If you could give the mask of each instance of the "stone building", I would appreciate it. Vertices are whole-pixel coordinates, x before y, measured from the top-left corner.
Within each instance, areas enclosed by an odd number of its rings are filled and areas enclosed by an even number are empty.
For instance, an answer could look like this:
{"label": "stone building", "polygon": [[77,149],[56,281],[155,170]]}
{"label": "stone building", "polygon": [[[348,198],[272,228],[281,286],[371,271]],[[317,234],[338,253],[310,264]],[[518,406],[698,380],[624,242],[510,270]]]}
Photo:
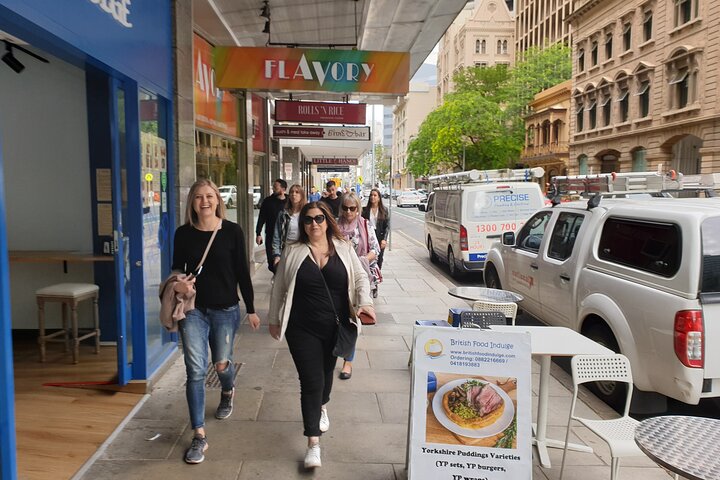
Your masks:
{"label": "stone building", "polygon": [[707,0],[584,0],[575,4],[575,11],[568,19],[573,31],[573,77],[570,156],[572,173],[618,172],[674,169],[685,174],[720,172],[720,102],[718,96],[720,88],[718,62],[720,58],[720,2]]}
{"label": "stone building", "polygon": [[570,107],[572,82],[569,80],[547,89],[537,94],[529,105],[532,113],[525,117],[526,134],[525,141],[525,146],[521,156],[521,162],[530,167],[542,167],[546,170],[544,184],[553,176],[566,174],[568,168],[569,136],[568,113]]}
{"label": "stone building", "polygon": [[502,0],[477,0],[468,3],[448,29],[440,40],[437,65],[438,105],[442,104],[444,96],[454,90],[453,75],[463,68],[476,66],[487,67],[501,64],[510,66],[514,60],[514,34],[515,24],[513,15],[510,9],[511,5]]}

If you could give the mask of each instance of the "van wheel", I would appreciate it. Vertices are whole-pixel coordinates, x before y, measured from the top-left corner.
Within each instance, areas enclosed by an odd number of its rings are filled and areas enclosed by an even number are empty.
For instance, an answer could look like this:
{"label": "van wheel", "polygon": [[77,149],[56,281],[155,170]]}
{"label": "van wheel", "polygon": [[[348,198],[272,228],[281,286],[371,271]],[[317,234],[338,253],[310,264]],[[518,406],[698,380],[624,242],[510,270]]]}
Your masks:
{"label": "van wheel", "polygon": [[429,254],[429,258],[432,264],[433,263],[438,263],[438,257],[433,248],[432,239],[428,236],[427,242],[427,246]]}
{"label": "van wheel", "polygon": [[[595,382],[588,384],[589,389],[601,400],[618,412],[622,414],[624,408],[627,394],[627,385],[623,383],[613,382]],[[582,333],[587,337],[617,353],[621,353],[616,339],[608,326],[604,324],[595,324]]]}
{"label": "van wheel", "polygon": [[451,247],[448,250],[448,254],[447,258],[448,262],[450,276],[454,278],[458,278],[460,276],[460,272],[457,267],[455,260],[454,254]]}
{"label": "van wheel", "polygon": [[484,273],[484,277],[485,287],[493,289],[502,289],[501,283],[497,272],[495,268],[492,264],[486,266]]}
{"label": "van wheel", "polygon": [[227,203],[227,207],[229,208],[233,208],[233,200],[231,199],[229,199]]}

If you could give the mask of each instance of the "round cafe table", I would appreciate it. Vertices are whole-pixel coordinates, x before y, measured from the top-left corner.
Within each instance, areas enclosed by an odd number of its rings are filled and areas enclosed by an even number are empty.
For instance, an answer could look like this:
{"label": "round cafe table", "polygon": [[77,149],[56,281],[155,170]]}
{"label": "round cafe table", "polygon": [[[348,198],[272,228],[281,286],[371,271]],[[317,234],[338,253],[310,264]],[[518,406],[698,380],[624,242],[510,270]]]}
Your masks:
{"label": "round cafe table", "polygon": [[636,427],[635,436],[635,442],[643,452],[655,462],[673,472],[688,479],[697,480],[717,479],[720,471],[720,420],[707,418],[688,416],[659,416],[644,420]]}
{"label": "round cafe table", "polygon": [[523,296],[519,294],[505,290],[482,287],[472,287],[462,286],[460,287],[453,287],[448,290],[448,294],[455,297],[470,301],[503,302],[512,303],[516,303],[523,300]]}

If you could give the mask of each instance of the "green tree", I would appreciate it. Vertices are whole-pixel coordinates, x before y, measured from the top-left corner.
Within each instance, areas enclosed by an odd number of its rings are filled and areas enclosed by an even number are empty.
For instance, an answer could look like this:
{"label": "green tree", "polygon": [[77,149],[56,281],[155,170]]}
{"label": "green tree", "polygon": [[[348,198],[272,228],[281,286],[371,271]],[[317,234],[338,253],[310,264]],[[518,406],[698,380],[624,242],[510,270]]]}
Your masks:
{"label": "green tree", "polygon": [[408,145],[408,169],[416,176],[473,168],[486,169],[512,167],[518,160],[524,144],[524,117],[527,112],[528,104],[538,92],[569,79],[571,74],[571,60],[569,48],[561,43],[542,50],[535,48],[526,51],[514,68],[509,69],[505,66],[486,68],[475,67],[461,70],[454,78],[457,88],[456,92],[447,95],[443,104],[428,115],[420,127],[418,134]]}

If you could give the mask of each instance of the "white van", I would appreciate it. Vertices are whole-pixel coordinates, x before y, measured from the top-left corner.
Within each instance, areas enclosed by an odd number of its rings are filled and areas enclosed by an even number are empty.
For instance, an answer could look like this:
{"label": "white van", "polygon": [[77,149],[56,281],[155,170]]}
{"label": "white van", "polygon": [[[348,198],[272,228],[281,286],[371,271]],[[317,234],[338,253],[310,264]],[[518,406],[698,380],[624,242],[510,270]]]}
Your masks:
{"label": "white van", "polygon": [[545,198],[538,184],[533,179],[541,178],[545,171],[539,167],[531,169],[472,171],[429,177],[433,189],[426,204],[420,204],[419,209],[425,212],[425,240],[431,262],[443,261],[448,264],[452,277],[465,272],[483,272],[488,251],[493,243],[500,240],[502,233],[519,229],[525,221],[545,204]]}

